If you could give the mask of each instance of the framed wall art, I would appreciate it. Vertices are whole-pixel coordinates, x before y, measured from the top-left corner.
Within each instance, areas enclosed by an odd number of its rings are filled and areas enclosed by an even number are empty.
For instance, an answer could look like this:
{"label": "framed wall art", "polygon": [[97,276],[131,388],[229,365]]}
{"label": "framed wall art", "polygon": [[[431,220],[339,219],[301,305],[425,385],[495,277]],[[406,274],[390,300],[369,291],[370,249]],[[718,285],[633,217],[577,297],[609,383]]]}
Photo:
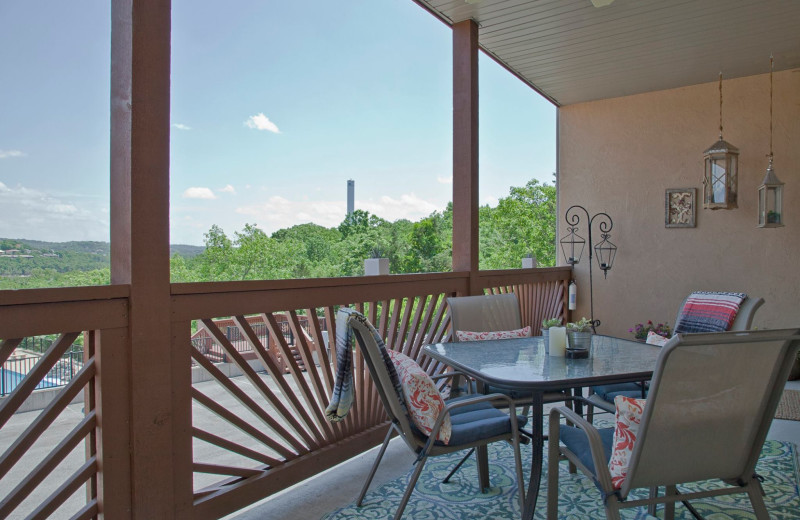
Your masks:
{"label": "framed wall art", "polygon": [[696,188],[672,188],[666,189],[665,200],[665,227],[670,228],[692,228],[696,227]]}

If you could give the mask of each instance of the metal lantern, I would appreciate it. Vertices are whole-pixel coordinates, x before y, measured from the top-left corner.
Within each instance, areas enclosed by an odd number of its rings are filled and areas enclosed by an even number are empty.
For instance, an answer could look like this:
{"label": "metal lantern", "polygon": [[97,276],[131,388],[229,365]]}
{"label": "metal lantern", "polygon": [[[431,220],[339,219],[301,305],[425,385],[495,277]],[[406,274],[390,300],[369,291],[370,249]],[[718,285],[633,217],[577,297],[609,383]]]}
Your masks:
{"label": "metal lantern", "polygon": [[705,169],[704,182],[704,209],[732,209],[737,207],[738,163],[739,150],[734,146],[721,139],[704,152]]}
{"label": "metal lantern", "polygon": [[604,278],[606,278],[608,270],[612,268],[616,253],[617,248],[613,243],[608,240],[609,236],[608,234],[600,234],[603,240],[594,247],[599,267],[604,272]]}
{"label": "metal lantern", "polygon": [[567,264],[572,265],[578,264],[582,256],[586,241],[585,239],[576,233],[577,227],[568,227],[569,234],[560,240],[563,255]]}
{"label": "metal lantern", "polygon": [[[596,333],[596,328],[601,322],[594,317],[593,294],[593,266],[592,262],[593,252],[597,255],[598,264],[606,277],[613,264],[616,255],[617,247],[607,239],[613,226],[613,221],[607,213],[598,213],[593,216],[581,205],[573,205],[565,212],[568,234],[559,240],[566,263],[572,266],[579,263],[586,243],[585,239],[576,233],[581,220],[581,211],[585,216],[588,224],[590,308],[592,331]],[[598,227],[602,238],[601,242],[593,246],[592,231],[595,219],[598,219]],[[574,302],[572,298],[575,290],[574,282],[570,286],[570,302]],[[571,303],[570,311],[574,309],[575,304]]]}
{"label": "metal lantern", "polygon": [[779,227],[783,226],[782,196],[784,183],[778,180],[773,168],[773,108],[772,104],[773,96],[773,83],[772,79],[773,63],[773,56],[770,56],[770,151],[768,156],[769,160],[768,165],[764,179],[758,189],[759,196],[758,203],[759,227],[763,228],[768,227]]}
{"label": "metal lantern", "polygon": [[768,165],[765,177],[758,189],[759,197],[758,208],[759,206],[759,222],[758,227],[779,227],[783,226],[782,211],[782,196],[784,183],[780,181],[774,173],[772,156],[770,156]]}
{"label": "metal lantern", "polygon": [[737,208],[738,164],[739,149],[723,140],[722,109],[722,73],[719,74],[719,82],[720,113],[719,126],[719,140],[704,152],[704,160],[705,166],[704,172],[703,208],[708,209],[730,209]]}

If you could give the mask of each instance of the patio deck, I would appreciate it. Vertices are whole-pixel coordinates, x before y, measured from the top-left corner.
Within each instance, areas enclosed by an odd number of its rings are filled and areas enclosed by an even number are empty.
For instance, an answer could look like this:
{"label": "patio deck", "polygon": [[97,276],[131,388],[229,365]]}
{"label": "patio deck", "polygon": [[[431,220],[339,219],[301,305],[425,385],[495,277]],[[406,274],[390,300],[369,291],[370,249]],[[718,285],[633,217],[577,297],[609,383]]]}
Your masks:
{"label": "patio deck", "polygon": [[[328,470],[313,478],[296,485],[276,495],[225,518],[232,520],[307,520],[320,517],[355,500],[361,488],[376,454],[377,447],[362,455]],[[401,476],[409,472],[414,458],[399,439],[393,439],[388,448],[370,489],[376,489],[386,482]],[[767,438],[800,444],[800,421],[774,419]],[[786,389],[800,390],[800,380],[787,382]]]}
{"label": "patio deck", "polygon": [[[240,520],[306,520],[317,518],[354,500],[362,485],[376,454],[376,447],[371,450],[233,514],[224,518]],[[83,404],[73,404],[68,407],[42,437],[25,455],[24,463],[16,465],[7,478],[12,482],[18,482],[30,468],[47,454],[83,417]],[[371,488],[377,488],[383,483],[405,474],[411,469],[414,458],[398,438],[391,442]],[[194,459],[216,464],[240,463],[242,458],[194,439]],[[0,432],[0,446],[8,446],[35,419],[38,411],[16,414]],[[224,407],[237,414],[246,413],[246,409],[213,381],[203,381],[192,386],[216,398]],[[800,444],[800,421],[776,420],[770,429],[769,438]],[[58,483],[76,471],[84,461],[83,446],[78,446],[50,477],[51,483]],[[25,518],[26,514],[47,498],[52,486],[46,484],[31,495],[21,508],[8,518],[12,519]],[[193,406],[194,426],[211,432],[220,425],[215,417],[195,402]],[[195,474],[195,490],[220,480],[218,475]],[[65,505],[64,511],[76,510],[84,501],[83,492],[78,490]],[[230,429],[222,433],[229,439],[245,442],[240,431]],[[253,390],[253,385],[243,377],[232,377],[237,385],[246,390]],[[278,387],[266,373],[260,376],[277,393]],[[800,390],[800,381],[787,382],[786,388]],[[65,512],[51,516],[56,519],[72,516]]]}

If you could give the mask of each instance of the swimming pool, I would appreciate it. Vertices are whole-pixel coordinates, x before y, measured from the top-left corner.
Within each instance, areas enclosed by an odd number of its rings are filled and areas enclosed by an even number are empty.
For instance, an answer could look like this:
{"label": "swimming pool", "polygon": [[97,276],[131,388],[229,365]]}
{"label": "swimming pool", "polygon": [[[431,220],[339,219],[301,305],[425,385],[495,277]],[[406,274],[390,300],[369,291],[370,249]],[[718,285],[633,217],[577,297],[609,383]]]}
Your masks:
{"label": "swimming pool", "polygon": [[[0,368],[0,395],[5,395],[10,393],[21,383],[25,376],[26,375],[21,373],[2,367],[4,368]],[[64,385],[59,378],[45,377],[34,389],[42,389],[58,387]]]}

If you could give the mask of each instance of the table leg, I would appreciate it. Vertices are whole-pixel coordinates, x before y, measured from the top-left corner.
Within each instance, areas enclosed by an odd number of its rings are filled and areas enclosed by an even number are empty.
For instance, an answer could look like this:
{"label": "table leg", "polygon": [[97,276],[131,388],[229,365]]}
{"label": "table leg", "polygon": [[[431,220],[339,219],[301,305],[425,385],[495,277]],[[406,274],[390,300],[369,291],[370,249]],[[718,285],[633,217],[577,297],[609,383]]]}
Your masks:
{"label": "table leg", "polygon": [[542,471],[543,459],[543,394],[540,392],[534,392],[532,398],[532,438],[531,442],[532,452],[532,459],[530,479],[525,499],[525,507],[522,516],[523,520],[532,520],[533,518],[539,491]]}
{"label": "table leg", "polygon": [[[476,456],[479,485],[482,494],[490,487],[488,454],[488,447],[486,445],[476,447]],[[477,392],[486,395],[487,391],[485,384],[479,381],[477,383]]]}

